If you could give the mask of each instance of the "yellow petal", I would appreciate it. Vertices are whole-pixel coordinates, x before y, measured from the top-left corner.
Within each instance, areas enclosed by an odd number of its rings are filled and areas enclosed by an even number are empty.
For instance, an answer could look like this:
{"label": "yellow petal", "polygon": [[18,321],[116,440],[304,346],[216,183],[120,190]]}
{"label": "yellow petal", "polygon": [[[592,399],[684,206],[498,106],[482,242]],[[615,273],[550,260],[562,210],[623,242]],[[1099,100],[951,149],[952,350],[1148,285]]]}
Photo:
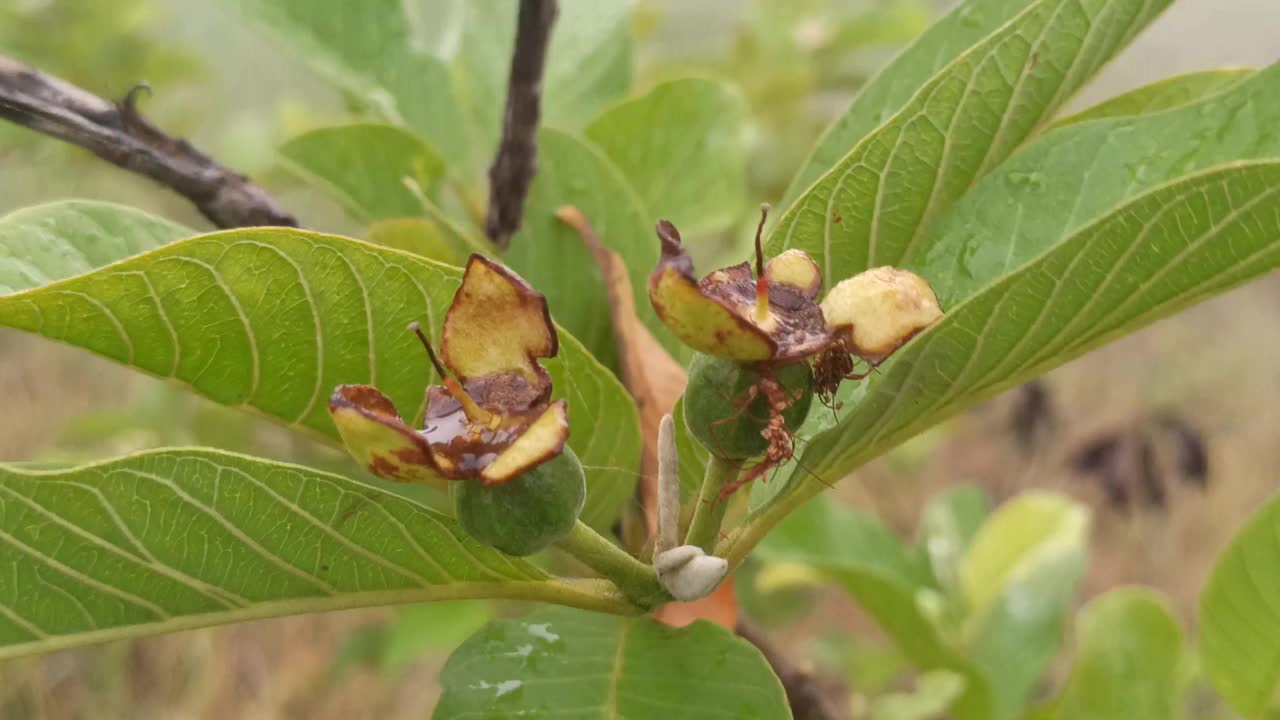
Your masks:
{"label": "yellow petal", "polygon": [[478,255],[471,255],[462,282],[445,317],[440,357],[450,369],[464,379],[511,371],[519,372],[532,384],[540,386],[550,381],[535,359],[555,356],[558,350],[558,338],[550,317],[545,297],[532,288],[525,280],[504,266]]}
{"label": "yellow petal", "polygon": [[924,279],[910,271],[885,266],[865,271],[836,285],[820,303],[826,320],[841,335],[847,350],[873,364],[880,362],[919,332],[940,318],[943,314],[934,292]]}
{"label": "yellow petal", "polygon": [[447,482],[441,474],[434,454],[423,437],[403,422],[389,398],[369,385],[342,385],[335,390],[329,402],[329,411],[347,450],[355,460],[375,475],[387,479],[409,482],[422,482],[443,489]]}
{"label": "yellow petal", "polygon": [[515,442],[497,456],[479,475],[485,485],[500,484],[516,477],[561,453],[568,438],[569,430],[567,415],[567,403],[562,399],[549,405],[539,417],[526,427]]}
{"label": "yellow petal", "polygon": [[800,295],[812,300],[817,297],[822,285],[822,274],[816,262],[804,251],[796,249],[790,249],[768,261],[765,270],[766,277],[771,286],[786,285],[793,286]]}
{"label": "yellow petal", "polygon": [[[662,242],[662,259],[649,277],[648,288],[650,301],[661,320],[681,341],[698,351],[743,362],[760,361],[772,358],[777,346],[766,332],[727,304],[704,294],[692,274],[692,263],[681,247],[679,233],[671,223],[662,220],[658,225],[658,234]],[[750,312],[753,306],[748,300],[742,312]]]}

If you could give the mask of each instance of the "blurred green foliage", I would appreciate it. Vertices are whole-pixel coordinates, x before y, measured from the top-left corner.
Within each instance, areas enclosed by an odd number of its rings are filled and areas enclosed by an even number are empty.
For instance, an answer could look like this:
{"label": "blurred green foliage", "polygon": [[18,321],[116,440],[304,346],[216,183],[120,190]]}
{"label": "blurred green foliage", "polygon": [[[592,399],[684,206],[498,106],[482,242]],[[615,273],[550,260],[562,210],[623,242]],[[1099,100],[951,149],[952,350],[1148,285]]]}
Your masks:
{"label": "blurred green foliage", "polygon": [[150,0],[12,0],[0,6],[0,46],[6,54],[102,96],[119,99],[135,82],[145,81],[158,88],[199,81],[205,78],[205,61],[189,48],[168,39],[156,31],[157,22],[167,5]]}
{"label": "blurred green foliage", "polygon": [[[0,52],[104,97],[120,100],[134,86],[143,82],[166,89],[206,80],[204,61],[189,48],[170,41],[156,32],[157,19],[164,6],[151,0],[15,0],[0,4]],[[0,123],[0,158],[8,154],[10,166],[56,164],[63,174],[68,163],[93,176],[108,176],[114,172],[94,156],[7,123]],[[175,112],[164,118],[166,126],[178,129],[192,121],[190,113]],[[0,173],[0,191],[8,184]],[[49,200],[58,195],[51,191]]]}

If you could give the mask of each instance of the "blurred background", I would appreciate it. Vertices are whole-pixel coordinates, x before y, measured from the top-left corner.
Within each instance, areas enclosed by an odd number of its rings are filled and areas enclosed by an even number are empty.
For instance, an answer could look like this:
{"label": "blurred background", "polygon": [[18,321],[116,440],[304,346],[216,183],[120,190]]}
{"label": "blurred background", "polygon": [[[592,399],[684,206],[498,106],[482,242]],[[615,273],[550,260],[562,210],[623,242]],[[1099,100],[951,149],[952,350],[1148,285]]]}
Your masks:
{"label": "blurred background", "polygon": [[[1118,584],[1143,583],[1165,590],[1188,624],[1208,568],[1235,528],[1275,490],[1280,457],[1280,278],[1269,277],[1178,315],[1061,368],[1030,388],[1011,391],[917,438],[838,486],[837,497],[879,514],[910,537],[925,499],[959,482],[980,485],[996,501],[1026,487],[1054,488],[1085,500],[1094,508],[1091,563],[1084,598]],[[281,619],[119,643],[0,664],[0,717],[269,718],[407,718],[428,716],[437,694],[435,675],[451,648],[502,608],[479,602]],[[140,80],[151,84],[141,108],[154,122],[265,185],[310,228],[356,235],[358,228],[340,208],[277,167],[274,148],[294,134],[347,118],[353,103],[265,37],[212,3],[193,0],[0,0],[0,51],[109,98],[120,98]],[[645,0],[636,4],[636,89],[690,70],[735,81],[752,106],[749,197],[776,202],[819,133],[874,72],[951,4],[924,0],[723,0],[695,2]],[[0,460],[80,460],[164,445],[210,445],[277,458],[322,463],[330,452],[79,351],[0,329]],[[1165,76],[1218,66],[1263,66],[1280,59],[1280,4],[1273,0],[1180,0],[1069,105],[1068,111]],[[134,205],[200,229],[209,227],[186,202],[81,151],[15,127],[0,124],[0,213],[56,199],[82,197]],[[841,677],[854,689],[872,684],[870,659],[888,649],[842,593],[818,590],[750,606],[766,628],[789,624],[783,644],[794,656]],[[1153,463],[1131,462],[1155,436]]]}

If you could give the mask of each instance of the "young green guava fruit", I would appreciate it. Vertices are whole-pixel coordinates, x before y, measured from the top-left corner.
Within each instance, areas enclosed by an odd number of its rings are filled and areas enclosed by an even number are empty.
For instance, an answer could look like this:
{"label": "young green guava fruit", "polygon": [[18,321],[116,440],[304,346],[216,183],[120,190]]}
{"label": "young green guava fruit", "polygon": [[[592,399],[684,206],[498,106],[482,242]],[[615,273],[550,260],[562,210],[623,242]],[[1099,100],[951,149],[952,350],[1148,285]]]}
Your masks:
{"label": "young green guava fruit", "polygon": [[[698,353],[693,358],[688,369],[688,379],[683,404],[686,424],[693,436],[711,453],[724,460],[744,460],[764,454],[770,440],[763,434],[778,408],[770,408],[773,403],[781,404],[781,416],[786,428],[797,428],[807,416],[813,396],[813,377],[809,363],[801,362],[766,367],[768,375],[762,375],[760,367],[736,362],[727,358]],[[777,394],[771,399],[762,387],[779,387],[787,402],[779,403]]]}
{"label": "young green guava fruit", "polygon": [[586,491],[585,475],[580,462],[572,450],[566,446],[561,454],[502,484],[487,486],[477,483],[453,483],[452,491],[456,517],[465,531],[474,538],[511,556],[525,556],[541,551],[568,535],[577,521],[585,501]]}

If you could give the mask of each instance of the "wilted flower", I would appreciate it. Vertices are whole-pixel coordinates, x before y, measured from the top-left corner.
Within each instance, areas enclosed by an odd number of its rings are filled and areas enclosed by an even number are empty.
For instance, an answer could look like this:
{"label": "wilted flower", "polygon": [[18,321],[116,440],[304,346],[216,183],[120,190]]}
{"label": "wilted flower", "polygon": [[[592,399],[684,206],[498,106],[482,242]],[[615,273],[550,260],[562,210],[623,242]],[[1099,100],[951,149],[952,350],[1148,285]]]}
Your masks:
{"label": "wilted flower", "polygon": [[[873,268],[837,284],[819,304],[823,273],[805,252],[792,248],[764,263],[761,235],[768,208],[763,205],[755,239],[755,273],[748,262],[717,270],[698,280],[677,230],[668,220],[656,224],[663,253],[648,282],[649,299],[661,320],[681,341],[703,354],[692,363],[684,402],[685,422],[694,436],[718,458],[735,461],[762,455],[762,460],[743,476],[721,488],[722,497],[793,456],[793,426],[803,421],[813,394],[831,406],[841,381],[861,378],[903,344],[943,315],[936,296],[926,281],[909,271],[888,267]],[[866,363],[868,371],[855,373],[855,357]]]}
{"label": "wilted flower", "polygon": [[[721,269],[696,280],[692,261],[683,248],[678,230],[666,219],[656,225],[663,253],[648,282],[650,300],[661,320],[682,342],[701,352],[743,363],[779,365],[839,353],[858,357],[873,367],[943,314],[936,297],[927,282],[912,272],[887,266],[870,269],[838,283],[819,304],[822,275],[816,263],[805,252],[792,248],[764,263],[760,237],[768,207],[763,206],[756,237],[756,264],[754,276],[749,262]],[[853,360],[846,357],[848,368],[840,376],[852,374]]]}
{"label": "wilted flower", "polygon": [[428,387],[424,429],[414,430],[401,418],[390,399],[371,385],[339,385],[330,399],[329,410],[350,454],[377,476],[402,481],[431,481],[439,479],[479,479],[485,486],[504,483],[561,454],[569,435],[566,401],[550,402],[551,379],[536,359],[556,356],[559,341],[544,297],[510,269],[476,254],[470,257],[460,286],[445,316],[439,358],[416,323],[411,328],[419,335],[443,384]]}
{"label": "wilted flower", "polygon": [[[701,352],[742,362],[782,362],[805,358],[830,345],[833,334],[815,300],[821,286],[821,274],[816,264],[805,252],[790,250],[764,264],[759,249],[759,229],[757,233],[756,276],[747,262],[712,272],[700,280],[695,278],[692,260],[684,251],[677,228],[664,219],[656,225],[663,252],[657,266],[650,276],[648,286],[650,300],[661,320],[682,342]],[[761,229],[767,212],[762,208]]]}

